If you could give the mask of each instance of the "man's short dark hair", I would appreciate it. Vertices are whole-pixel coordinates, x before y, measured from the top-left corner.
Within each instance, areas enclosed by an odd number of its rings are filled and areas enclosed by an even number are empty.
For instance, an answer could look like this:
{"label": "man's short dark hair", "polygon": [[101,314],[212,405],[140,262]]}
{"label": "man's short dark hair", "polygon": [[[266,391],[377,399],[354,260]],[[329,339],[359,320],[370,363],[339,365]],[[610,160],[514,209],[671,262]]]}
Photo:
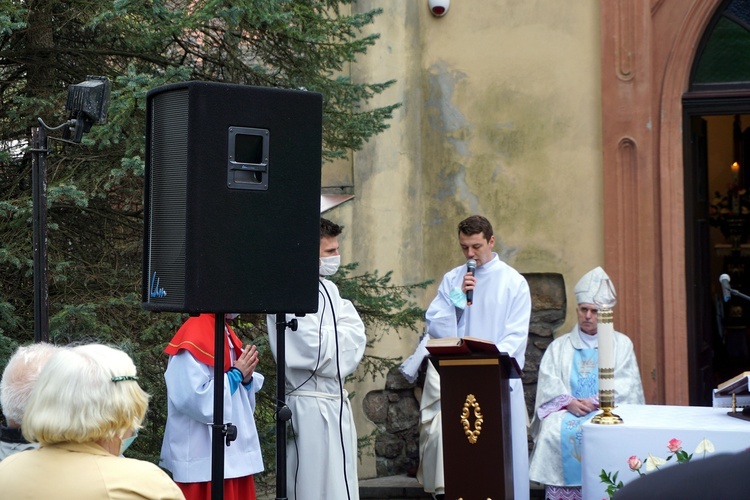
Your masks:
{"label": "man's short dark hair", "polygon": [[320,238],[322,239],[325,237],[336,237],[342,233],[343,227],[334,223],[327,219],[321,217],[320,222]]}
{"label": "man's short dark hair", "polygon": [[468,236],[481,233],[488,242],[493,235],[493,231],[491,223],[485,217],[478,215],[473,215],[461,221],[458,225],[458,233]]}

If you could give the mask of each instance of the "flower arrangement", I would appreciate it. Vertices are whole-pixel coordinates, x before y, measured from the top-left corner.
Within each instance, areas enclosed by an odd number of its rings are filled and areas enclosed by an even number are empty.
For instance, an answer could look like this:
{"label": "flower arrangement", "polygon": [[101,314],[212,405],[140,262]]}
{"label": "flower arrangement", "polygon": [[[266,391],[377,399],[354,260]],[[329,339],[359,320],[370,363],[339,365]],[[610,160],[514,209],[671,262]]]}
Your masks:
{"label": "flower arrangement", "polygon": [[[627,461],[628,467],[631,471],[638,473],[639,476],[644,476],[643,468],[647,472],[651,472],[659,469],[672,459],[675,458],[677,463],[686,463],[690,461],[695,454],[702,454],[704,459],[707,452],[712,454],[715,450],[713,443],[705,438],[699,443],[692,454],[688,454],[682,447],[682,441],[674,438],[667,443],[667,450],[671,453],[665,458],[661,458],[648,453],[648,457],[643,461],[635,455],[629,457]],[[599,477],[602,483],[607,484],[606,492],[611,500],[617,491],[623,487],[623,482],[617,480],[619,472],[609,473],[602,469]]]}

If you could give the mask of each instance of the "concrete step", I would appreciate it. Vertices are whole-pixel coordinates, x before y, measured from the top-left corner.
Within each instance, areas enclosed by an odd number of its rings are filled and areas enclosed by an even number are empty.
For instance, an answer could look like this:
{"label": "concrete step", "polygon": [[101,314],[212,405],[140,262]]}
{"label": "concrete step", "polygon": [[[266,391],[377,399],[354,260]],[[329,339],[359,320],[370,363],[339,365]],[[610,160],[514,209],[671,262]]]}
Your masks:
{"label": "concrete step", "polygon": [[[369,479],[359,481],[360,491],[360,498],[363,500],[396,500],[419,499],[432,499],[432,496],[424,491],[421,485],[417,482],[416,478],[403,475],[392,476]],[[530,496],[531,500],[544,500],[544,487],[535,483],[530,483]]]}
{"label": "concrete step", "polygon": [[[395,500],[432,499],[431,495],[425,492],[415,478],[404,475],[391,476],[359,480],[360,500]],[[276,498],[273,478],[264,482],[256,481],[257,496],[258,500],[272,500]],[[530,500],[542,500],[544,496],[544,487],[531,482],[530,489]]]}
{"label": "concrete step", "polygon": [[360,496],[361,500],[394,500],[417,499],[432,499],[432,496],[424,491],[422,487],[414,477],[408,477],[404,475],[393,476],[359,480]]}

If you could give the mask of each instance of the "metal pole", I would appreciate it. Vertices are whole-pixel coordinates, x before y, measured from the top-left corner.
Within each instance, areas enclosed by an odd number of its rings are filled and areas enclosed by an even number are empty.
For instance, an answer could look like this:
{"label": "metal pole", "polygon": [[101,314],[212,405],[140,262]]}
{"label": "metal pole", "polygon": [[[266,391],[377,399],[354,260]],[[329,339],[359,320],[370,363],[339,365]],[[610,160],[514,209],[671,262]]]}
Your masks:
{"label": "metal pole", "polygon": [[[277,381],[276,392],[277,408],[276,431],[276,500],[285,500],[288,498],[287,493],[287,450],[286,446],[287,442],[286,423],[291,416],[286,408],[285,395],[285,331],[288,325],[286,318],[286,314],[281,313],[276,315],[277,363]],[[296,331],[296,325],[292,327]]]}
{"label": "metal pole", "polygon": [[212,473],[211,500],[223,500],[224,484],[225,451],[224,438],[224,415],[223,411],[224,389],[224,372],[225,318],[224,313],[215,313],[214,348],[214,401],[213,410],[214,422],[212,428]]}
{"label": "metal pole", "polygon": [[48,269],[47,240],[47,193],[46,158],[48,151],[47,134],[45,128],[35,126],[32,130],[32,190],[33,212],[33,263],[34,285],[34,342],[47,342],[49,337],[49,326],[48,322],[49,310],[49,304],[47,274]]}

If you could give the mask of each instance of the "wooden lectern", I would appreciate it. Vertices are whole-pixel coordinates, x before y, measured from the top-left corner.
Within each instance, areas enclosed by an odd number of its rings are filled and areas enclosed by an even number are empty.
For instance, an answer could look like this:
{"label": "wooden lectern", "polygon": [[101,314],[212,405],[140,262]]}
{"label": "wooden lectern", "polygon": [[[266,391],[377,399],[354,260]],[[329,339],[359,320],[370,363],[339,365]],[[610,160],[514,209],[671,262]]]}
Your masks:
{"label": "wooden lectern", "polygon": [[[443,453],[446,500],[501,500],[514,498],[509,378],[520,378],[521,372],[516,361],[506,353],[499,352],[494,344],[478,339],[453,339],[456,343],[451,347],[444,342],[439,345],[426,344],[432,361],[440,375]],[[443,342],[449,339],[435,339]]]}

